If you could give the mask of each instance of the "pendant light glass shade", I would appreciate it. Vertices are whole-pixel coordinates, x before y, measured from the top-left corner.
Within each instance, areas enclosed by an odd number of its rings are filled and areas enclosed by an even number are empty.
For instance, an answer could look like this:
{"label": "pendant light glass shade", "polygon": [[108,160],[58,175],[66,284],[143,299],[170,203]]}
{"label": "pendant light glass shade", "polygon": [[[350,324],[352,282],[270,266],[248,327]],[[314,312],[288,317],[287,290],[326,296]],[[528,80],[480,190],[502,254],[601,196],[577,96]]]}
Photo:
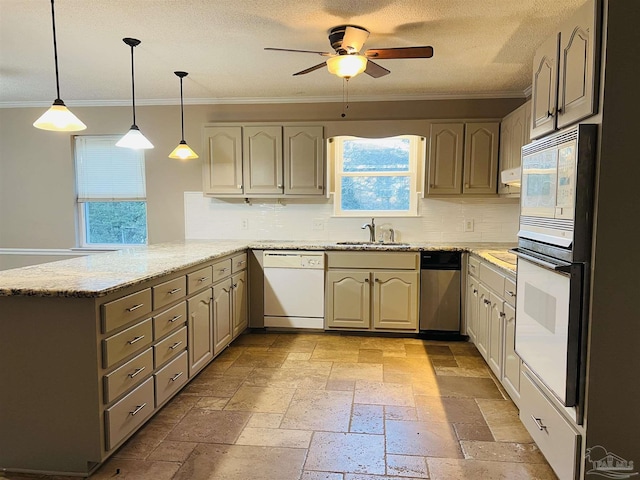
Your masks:
{"label": "pendant light glass shade", "polygon": [[116,146],[121,147],[135,149],[150,149],[154,148],[153,144],[142,134],[136,124],[135,107],[135,92],[134,69],[134,55],[133,51],[134,47],[140,44],[140,40],[132,38],[124,38],[123,42],[131,47],[131,69],[132,91],[132,100],[133,122],[129,130],[116,144]]}
{"label": "pendant light glass shade", "polygon": [[55,23],[55,19],[54,0],[51,0],[51,9],[53,33],[54,56],[56,85],[56,90],[57,96],[52,106],[40,117],[33,123],[33,126],[40,129],[52,131],[79,131],[87,128],[85,124],[81,121],[72,113],[68,109],[60,98],[59,77],[57,51],[57,45]]}
{"label": "pendant light glass shade", "polygon": [[187,144],[184,138],[184,118],[183,95],[183,78],[189,74],[183,71],[175,71],[174,74],[180,78],[180,95],[181,117],[181,140],[176,148],[169,154],[169,158],[183,160],[195,159],[200,158]]}
{"label": "pendant light glass shade", "polygon": [[339,55],[331,57],[326,61],[329,72],[343,78],[351,78],[365,71],[367,63],[367,58],[363,55]]}

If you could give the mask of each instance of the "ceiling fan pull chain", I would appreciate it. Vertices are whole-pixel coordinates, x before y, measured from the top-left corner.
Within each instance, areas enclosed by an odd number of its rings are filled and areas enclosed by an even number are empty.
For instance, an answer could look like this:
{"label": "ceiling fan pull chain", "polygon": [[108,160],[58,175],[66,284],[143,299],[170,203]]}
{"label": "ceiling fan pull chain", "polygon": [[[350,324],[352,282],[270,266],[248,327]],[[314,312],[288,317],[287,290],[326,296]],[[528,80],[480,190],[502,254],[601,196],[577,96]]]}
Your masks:
{"label": "ceiling fan pull chain", "polygon": [[[343,111],[341,115],[342,118],[346,117],[346,109],[347,111],[349,107],[349,103],[348,84],[349,78],[344,77],[346,78],[343,78]],[[346,92],[346,98],[345,95],[345,90]]]}

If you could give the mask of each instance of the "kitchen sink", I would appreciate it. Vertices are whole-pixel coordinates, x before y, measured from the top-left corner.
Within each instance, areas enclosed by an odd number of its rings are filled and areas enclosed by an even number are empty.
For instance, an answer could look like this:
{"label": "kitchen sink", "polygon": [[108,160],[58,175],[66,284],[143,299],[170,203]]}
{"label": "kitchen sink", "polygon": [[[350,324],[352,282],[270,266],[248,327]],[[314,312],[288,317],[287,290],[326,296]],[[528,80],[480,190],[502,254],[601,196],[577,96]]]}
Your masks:
{"label": "kitchen sink", "polygon": [[337,245],[372,245],[376,244],[376,242],[358,241],[342,241],[340,242],[336,242]]}

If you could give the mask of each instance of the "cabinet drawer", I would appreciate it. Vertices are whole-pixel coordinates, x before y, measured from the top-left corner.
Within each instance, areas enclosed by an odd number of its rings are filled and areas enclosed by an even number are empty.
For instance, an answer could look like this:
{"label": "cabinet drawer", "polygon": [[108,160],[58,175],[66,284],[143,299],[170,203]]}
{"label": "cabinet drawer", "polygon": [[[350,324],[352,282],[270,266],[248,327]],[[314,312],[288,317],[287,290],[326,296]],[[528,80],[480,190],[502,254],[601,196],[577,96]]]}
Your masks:
{"label": "cabinet drawer", "polygon": [[154,341],[162,337],[166,334],[182,325],[186,323],[186,301],[184,301],[153,317]]}
{"label": "cabinet drawer", "polygon": [[533,382],[527,373],[523,371],[520,380],[520,418],[560,480],[574,480],[576,472],[577,453],[579,448],[580,436],[565,418],[560,414],[543,393]]}
{"label": "cabinet drawer", "polygon": [[113,336],[103,340],[103,367],[108,368],[123,359],[151,344],[152,340],[152,320],[150,318],[129,328]]}
{"label": "cabinet drawer", "polygon": [[147,314],[152,311],[151,293],[151,289],[146,289],[110,302],[106,303],[101,306],[102,323],[102,333],[107,333],[113,330]]}
{"label": "cabinet drawer", "polygon": [[504,295],[504,281],[505,279],[503,275],[495,270],[494,270],[484,263],[480,263],[479,271],[480,279],[487,286],[500,295]]}
{"label": "cabinet drawer", "polygon": [[476,277],[477,279],[479,276],[480,262],[477,258],[470,256],[469,255],[468,264],[468,273]]}
{"label": "cabinet drawer", "polygon": [[186,277],[182,276],[153,287],[153,306],[154,310],[172,303],[186,295]]}
{"label": "cabinet drawer", "polygon": [[137,384],[149,374],[153,371],[153,353],[151,347],[142,353],[109,374],[104,376],[104,403],[109,403],[126,391]]}
{"label": "cabinet drawer", "polygon": [[116,446],[149,417],[152,413],[154,409],[154,390],[153,379],[150,378],[110,408],[105,411],[105,420],[106,450],[110,450]]}
{"label": "cabinet drawer", "polygon": [[504,281],[504,292],[503,297],[507,303],[513,307],[515,307],[516,301],[516,282],[510,278],[506,277]]}
{"label": "cabinet drawer", "polygon": [[212,266],[208,266],[194,272],[187,274],[187,289],[189,294],[193,293],[209,285],[213,282],[213,271]]}
{"label": "cabinet drawer", "polygon": [[221,261],[213,264],[213,270],[212,281],[215,282],[230,275],[232,270],[232,263],[231,259],[226,259],[228,260]]}
{"label": "cabinet drawer", "polygon": [[153,346],[154,354],[154,366],[157,368],[168,360],[173,357],[179,352],[185,349],[187,344],[187,328],[185,326],[179,330],[160,342]]}
{"label": "cabinet drawer", "polygon": [[160,405],[165,401],[184,385],[188,379],[188,356],[186,351],[180,355],[156,373],[154,376],[156,395],[156,406]]}
{"label": "cabinet drawer", "polygon": [[330,268],[356,268],[379,269],[408,270],[415,270],[420,268],[419,253],[409,252],[347,252],[327,252],[327,266]]}
{"label": "cabinet drawer", "polygon": [[247,254],[243,253],[232,258],[232,273],[235,273],[242,270],[246,269],[247,263]]}

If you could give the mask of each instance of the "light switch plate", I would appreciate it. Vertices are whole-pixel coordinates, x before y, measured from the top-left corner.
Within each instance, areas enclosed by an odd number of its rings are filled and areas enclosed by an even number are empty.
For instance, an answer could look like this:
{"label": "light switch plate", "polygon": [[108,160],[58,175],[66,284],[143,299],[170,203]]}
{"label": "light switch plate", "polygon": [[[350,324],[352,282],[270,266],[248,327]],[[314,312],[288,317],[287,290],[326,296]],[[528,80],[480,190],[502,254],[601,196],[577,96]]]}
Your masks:
{"label": "light switch plate", "polygon": [[464,232],[473,232],[474,230],[474,220],[472,219],[465,219],[464,222]]}

